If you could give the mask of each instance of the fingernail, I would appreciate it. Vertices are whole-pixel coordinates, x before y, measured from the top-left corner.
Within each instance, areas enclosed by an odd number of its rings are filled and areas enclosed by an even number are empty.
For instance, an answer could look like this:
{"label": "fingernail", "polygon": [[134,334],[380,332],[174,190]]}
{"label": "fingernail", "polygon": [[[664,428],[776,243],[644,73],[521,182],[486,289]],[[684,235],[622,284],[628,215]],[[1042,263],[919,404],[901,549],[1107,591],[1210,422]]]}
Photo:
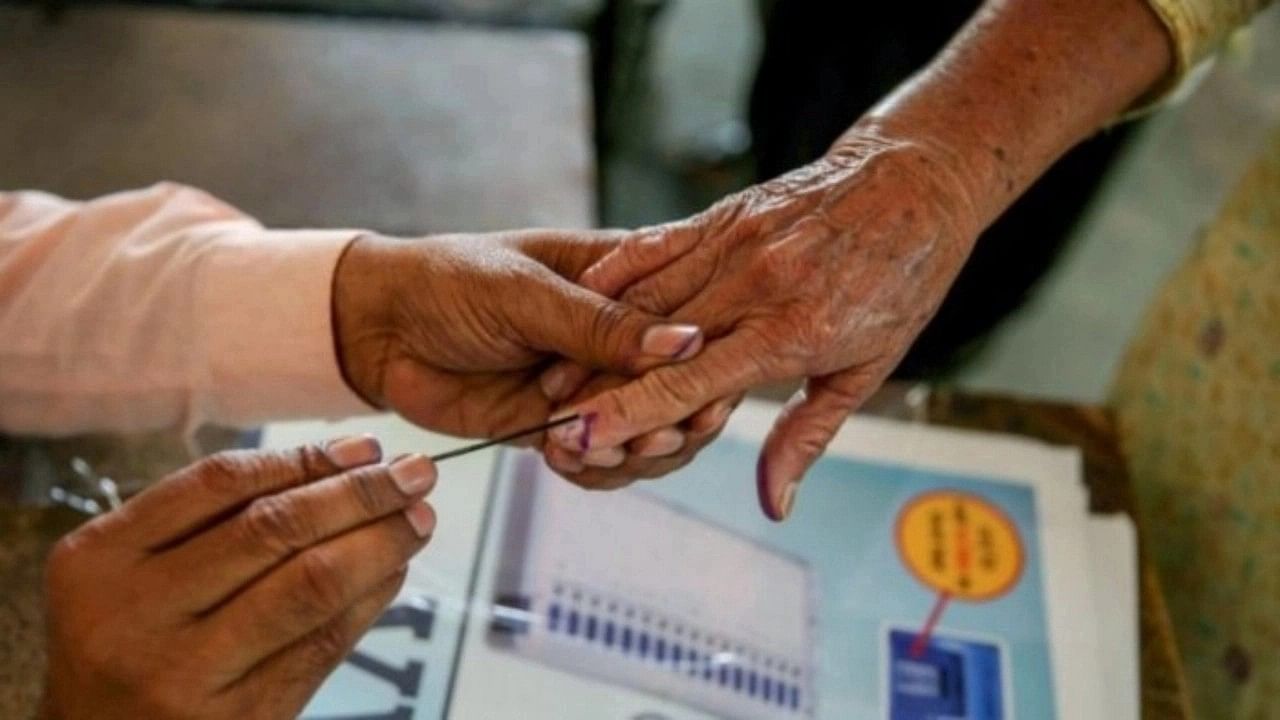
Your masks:
{"label": "fingernail", "polygon": [[728,401],[722,401],[716,405],[712,412],[713,424],[716,427],[723,425],[728,419],[734,408],[734,404]]}
{"label": "fingernail", "polygon": [[433,532],[435,525],[435,516],[429,509],[425,502],[415,502],[408,508],[404,512],[406,518],[419,538],[425,538]]}
{"label": "fingernail", "polygon": [[561,399],[561,395],[565,382],[565,371],[562,365],[556,365],[544,372],[540,378],[540,386],[545,397],[550,400],[555,401]]}
{"label": "fingernail", "polygon": [[642,340],[642,351],[649,355],[677,360],[683,360],[693,356],[702,348],[702,334],[699,327],[692,325],[680,324],[678,325],[657,325],[646,331]]}
{"label": "fingernail", "polygon": [[428,491],[436,479],[436,469],[433,463],[422,455],[411,455],[394,462],[388,469],[393,480],[402,493],[407,496],[422,494]]}
{"label": "fingernail", "polygon": [[606,447],[591,450],[583,455],[582,460],[586,465],[595,467],[606,468],[615,468],[623,464],[626,459],[626,453],[621,447]]}
{"label": "fingernail", "polygon": [[330,441],[324,447],[323,451],[328,459],[340,468],[352,468],[377,462],[381,459],[381,450],[380,445],[374,437],[367,435],[340,438]]}
{"label": "fingernail", "polygon": [[729,401],[720,401],[713,405],[704,417],[700,419],[696,426],[692,428],[695,435],[701,436],[715,431],[722,427],[727,420],[734,407]]}
{"label": "fingernail", "polygon": [[641,457],[652,458],[668,456],[680,450],[685,445],[685,434],[674,428],[663,428],[651,434],[646,440],[643,446],[636,454]]}
{"label": "fingernail", "polygon": [[596,418],[596,413],[588,413],[573,421],[557,427],[549,431],[550,436],[560,445],[568,450],[579,453],[586,453],[590,448],[591,430]]}
{"label": "fingernail", "polygon": [[785,519],[790,515],[798,486],[797,482],[788,482],[783,487],[778,502],[778,507],[780,515],[779,520]]}

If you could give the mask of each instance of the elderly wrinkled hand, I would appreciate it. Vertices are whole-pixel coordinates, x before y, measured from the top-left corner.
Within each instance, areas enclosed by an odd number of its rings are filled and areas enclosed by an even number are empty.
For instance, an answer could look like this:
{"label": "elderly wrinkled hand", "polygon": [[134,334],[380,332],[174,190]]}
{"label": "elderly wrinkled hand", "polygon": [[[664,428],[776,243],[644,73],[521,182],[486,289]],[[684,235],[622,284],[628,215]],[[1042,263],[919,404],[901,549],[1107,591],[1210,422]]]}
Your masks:
{"label": "elderly wrinkled hand", "polygon": [[422,427],[457,435],[490,437],[541,423],[552,408],[538,387],[537,376],[551,362],[565,356],[590,367],[628,375],[697,355],[703,344],[701,329],[642,312],[577,285],[573,280],[617,246],[622,233],[531,231],[485,235],[439,236],[410,240],[368,235],[354,241],[339,262],[334,278],[333,308],[337,354],[348,384],[373,405],[390,408]]}
{"label": "elderly wrinkled hand", "polygon": [[91,521],[58,543],[48,563],[49,667],[41,715],[45,720],[136,718],[296,718],[312,694],[399,591],[410,558],[427,544],[436,525],[434,510],[423,501],[437,480],[435,466],[423,456],[408,456],[380,465],[380,447],[372,438],[356,437],[285,452],[231,452],[212,456],[157,483],[118,509]]}
{"label": "elderly wrinkled hand", "polygon": [[767,515],[780,520],[790,512],[799,480],[845,418],[882,382],[938,307],[981,231],[1059,157],[1154,89],[1170,70],[1173,57],[1161,19],[1145,2],[988,1],[935,60],[875,106],[818,162],[732,197],[695,218],[631,237],[583,275],[585,285],[653,313],[702,326],[708,340],[700,356],[682,365],[658,368],[636,380],[585,399],[568,390],[583,379],[582,371],[561,365],[542,378],[556,397],[574,399],[566,410],[585,414],[582,422],[563,426],[552,436],[548,457],[564,471],[566,454],[585,449],[597,456],[638,436],[672,426],[701,409],[762,383],[805,378],[805,388],[787,406],[767,437],[758,467],[758,490]]}
{"label": "elderly wrinkled hand", "polygon": [[[681,365],[655,369],[636,381],[594,394],[589,390],[569,405],[585,419],[554,430],[546,448],[552,465],[581,483],[582,462],[614,453],[638,435],[666,430],[706,408],[734,402],[748,387],[804,377],[807,385],[786,407],[768,437],[758,465],[758,485],[762,507],[775,520],[788,515],[798,482],[847,416],[879,386],[938,307],[969,252],[980,227],[964,185],[944,154],[928,143],[894,136],[872,126],[855,129],[821,161],[729,198],[690,220],[651,229],[629,238],[583,274],[584,285],[646,311],[702,327],[709,340],[699,357]],[[552,388],[576,390],[584,373],[562,365],[550,370]],[[587,484],[607,484],[597,467]],[[626,472],[642,473],[632,462]]]}

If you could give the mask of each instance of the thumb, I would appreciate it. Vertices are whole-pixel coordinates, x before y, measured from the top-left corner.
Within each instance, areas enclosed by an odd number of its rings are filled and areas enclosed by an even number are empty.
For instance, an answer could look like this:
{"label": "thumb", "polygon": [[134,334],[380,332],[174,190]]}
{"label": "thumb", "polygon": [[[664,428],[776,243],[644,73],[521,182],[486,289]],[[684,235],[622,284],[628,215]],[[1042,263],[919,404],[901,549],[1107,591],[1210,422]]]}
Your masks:
{"label": "thumb", "polygon": [[847,417],[873,392],[876,386],[871,377],[856,368],[831,375],[809,379],[805,388],[794,395],[784,408],[766,439],[757,466],[757,488],[762,509],[770,519],[780,522],[791,513],[798,487],[805,473],[822,454]]}
{"label": "thumb", "polygon": [[643,312],[554,276],[547,278],[546,302],[519,302],[520,321],[517,328],[529,346],[542,351],[555,353],[594,368],[635,375],[660,365],[686,360],[698,354],[703,347],[703,332],[695,325],[678,323]]}

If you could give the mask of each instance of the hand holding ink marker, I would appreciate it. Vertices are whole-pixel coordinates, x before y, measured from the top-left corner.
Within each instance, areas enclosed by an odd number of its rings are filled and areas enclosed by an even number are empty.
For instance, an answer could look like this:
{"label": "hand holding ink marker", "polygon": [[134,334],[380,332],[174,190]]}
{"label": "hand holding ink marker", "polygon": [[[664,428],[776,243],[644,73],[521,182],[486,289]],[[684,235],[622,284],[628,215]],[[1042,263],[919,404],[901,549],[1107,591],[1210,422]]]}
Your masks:
{"label": "hand holding ink marker", "polygon": [[580,415],[574,414],[532,427],[512,432],[498,437],[431,456],[432,461],[438,463],[445,460],[461,456],[497,445],[506,443],[519,438],[538,433],[579,420]]}

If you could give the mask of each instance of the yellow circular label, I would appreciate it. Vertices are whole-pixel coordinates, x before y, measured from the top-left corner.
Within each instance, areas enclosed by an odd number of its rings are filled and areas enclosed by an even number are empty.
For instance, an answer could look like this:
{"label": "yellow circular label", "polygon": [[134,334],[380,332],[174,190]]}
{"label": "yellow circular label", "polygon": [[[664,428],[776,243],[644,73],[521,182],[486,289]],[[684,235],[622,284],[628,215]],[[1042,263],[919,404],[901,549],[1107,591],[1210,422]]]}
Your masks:
{"label": "yellow circular label", "polygon": [[961,491],[945,490],[927,492],[915,497],[903,507],[897,519],[895,537],[898,550],[904,564],[920,582],[936,591],[967,601],[992,600],[1012,589],[1020,577],[1024,562],[1024,551],[1015,525],[998,506],[979,496]]}

